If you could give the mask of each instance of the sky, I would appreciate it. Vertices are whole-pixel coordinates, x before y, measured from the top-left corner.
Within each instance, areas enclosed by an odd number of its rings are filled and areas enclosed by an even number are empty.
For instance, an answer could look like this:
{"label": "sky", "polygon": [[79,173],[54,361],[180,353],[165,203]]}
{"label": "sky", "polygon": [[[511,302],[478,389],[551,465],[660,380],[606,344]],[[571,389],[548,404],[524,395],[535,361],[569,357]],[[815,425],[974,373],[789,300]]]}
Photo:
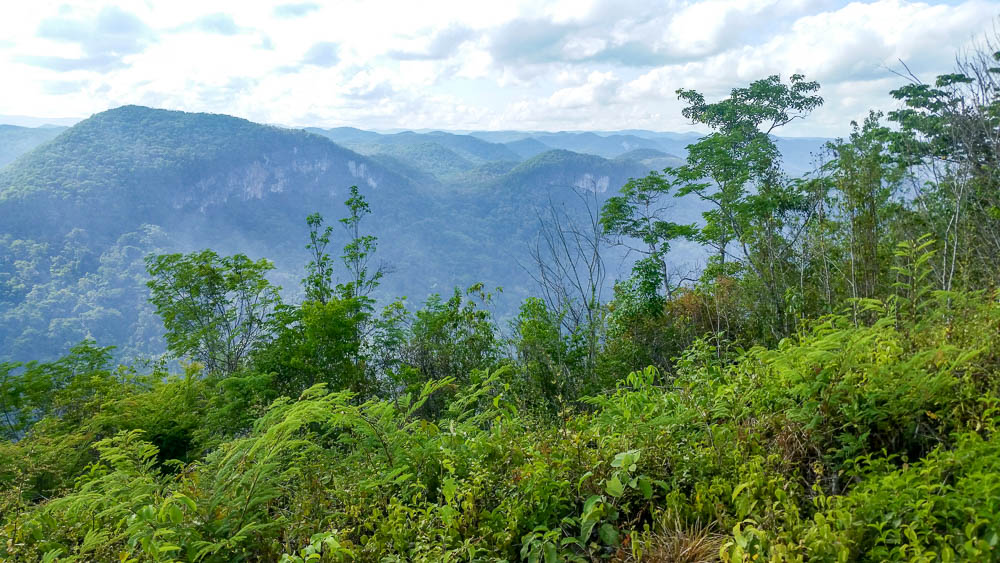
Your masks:
{"label": "sky", "polygon": [[871,108],[892,109],[890,90],[904,84],[901,61],[924,82],[952,69],[956,55],[997,31],[1000,0],[839,2],[830,0],[767,0],[637,1],[629,0],[357,1],[313,2],[213,1],[53,2],[4,0],[0,13],[0,115],[80,118],[124,104],[229,114],[260,122],[299,127],[351,126],[368,129],[523,130],[698,130],[682,116],[677,88],[697,89],[712,100],[765,75],[800,73],[820,83],[825,106],[780,132],[785,135],[833,137],[848,133],[850,120],[861,120]]}

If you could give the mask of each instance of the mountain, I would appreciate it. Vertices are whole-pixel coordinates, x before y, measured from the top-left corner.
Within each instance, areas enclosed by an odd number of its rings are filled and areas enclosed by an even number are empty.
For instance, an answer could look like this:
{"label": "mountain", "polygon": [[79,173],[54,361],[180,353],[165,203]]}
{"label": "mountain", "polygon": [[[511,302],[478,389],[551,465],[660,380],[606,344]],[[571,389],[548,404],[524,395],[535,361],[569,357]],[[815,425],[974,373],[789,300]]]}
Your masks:
{"label": "mountain", "polygon": [[[261,125],[224,115],[194,114],[129,106],[95,114],[0,171],[0,357],[45,357],[85,337],[121,344],[127,353],[157,353],[159,323],[145,304],[143,257],[148,253],[186,251],[209,247],[224,253],[240,252],[274,259],[278,265],[276,281],[294,292],[304,265],[305,216],[319,210],[335,225],[350,185],[359,184],[377,212],[369,225],[383,237],[397,241],[383,256],[396,258],[423,241],[405,235],[405,226],[420,217],[436,215],[417,184],[393,169],[311,133]],[[402,276],[419,266],[396,259]]]}
{"label": "mountain", "polygon": [[57,126],[23,127],[12,125],[0,125],[0,169],[22,155],[30,151],[39,145],[54,138],[64,131],[66,127]]}
{"label": "mountain", "polygon": [[572,151],[598,155],[607,158],[613,158],[623,152],[643,148],[660,149],[661,145],[656,141],[635,136],[614,134],[604,136],[589,132],[562,132],[536,135],[535,138],[550,146]]}
{"label": "mountain", "polygon": [[[690,143],[691,135],[639,131],[602,133],[495,132],[464,134],[435,131],[384,134],[350,128],[298,130],[264,125],[225,115],[189,113],[127,106],[97,114],[65,130],[0,129],[20,138],[50,136],[0,170],[0,360],[51,357],[86,337],[120,345],[123,357],[162,352],[161,325],[148,304],[144,258],[151,253],[182,252],[211,248],[222,254],[242,253],[275,261],[272,278],[291,301],[301,298],[300,284],[307,261],[305,216],[319,211],[336,230],[329,252],[338,256],[347,236],[338,226],[349,185],[358,185],[372,208],[363,229],[379,238],[376,258],[393,267],[376,296],[382,304],[402,295],[415,307],[430,294],[478,282],[506,289],[495,307],[501,318],[509,318],[534,288],[525,269],[531,267],[529,249],[538,236],[539,218],[552,206],[582,223],[627,181],[681,162],[670,147]],[[671,219],[685,223],[698,222],[705,205],[689,197],[672,201]],[[823,139],[778,139],[796,164],[806,160]],[[704,252],[693,244],[675,244],[673,258],[678,265],[702,260]],[[630,268],[622,248],[607,252],[607,267],[617,274]]]}
{"label": "mountain", "polygon": [[487,162],[507,160],[521,160],[521,156],[503,144],[488,142],[473,136],[437,131],[418,133],[407,131],[391,134],[382,134],[350,128],[327,129],[311,128],[308,131],[325,136],[342,145],[363,154],[387,154],[404,147],[434,144],[441,146],[476,164]]}
{"label": "mountain", "polygon": [[468,193],[469,189],[479,186],[488,185],[494,181],[506,175],[519,165],[519,161],[495,161],[478,165],[460,174],[450,176],[448,179],[448,184],[452,193]]}
{"label": "mountain", "polygon": [[684,163],[684,159],[677,156],[655,149],[643,148],[628,151],[618,156],[615,160],[635,161],[640,163],[648,169],[660,171],[665,168],[678,166]]}
{"label": "mountain", "polygon": [[383,136],[378,133],[359,129],[351,127],[343,127],[327,129],[311,127],[304,130],[324,136],[342,145],[371,142]]}
{"label": "mountain", "polygon": [[[657,132],[645,130],[624,130],[605,132],[529,132],[505,131],[473,131],[468,134],[490,142],[505,144],[524,157],[529,158],[550,149],[560,149],[612,158],[618,158],[631,151],[646,150],[660,151],[680,158],[687,153],[687,146],[697,141],[702,134],[692,132],[686,133]],[[816,157],[829,139],[810,137],[775,137],[775,141],[782,153],[785,168],[791,175],[800,175],[815,169]],[[650,163],[652,169],[660,169],[667,165],[675,165],[680,163],[672,159]],[[638,153],[631,158],[637,158]]]}
{"label": "mountain", "polygon": [[[568,205],[577,200],[577,193],[597,195],[597,201],[602,201],[611,195],[630,178],[644,176],[649,170],[635,161],[612,161],[593,155],[576,153],[564,150],[550,150],[519,164],[506,173],[478,187],[475,191],[481,195],[476,213],[482,216],[485,224],[483,230],[495,237],[508,236],[530,239],[535,231],[535,222],[525,218],[533,218],[552,203],[559,206]],[[511,218],[523,218],[512,222]]]}
{"label": "mountain", "polygon": [[598,156],[558,149],[548,151],[519,164],[503,177],[489,185],[489,189],[518,192],[525,186],[537,186],[541,185],[574,188],[602,193],[614,191],[630,178],[645,175],[649,170],[632,160],[609,160]]}
{"label": "mountain", "polygon": [[623,153],[638,149],[647,149],[658,150],[673,154],[685,154],[685,146],[698,139],[698,135],[659,133],[640,131],[636,134],[621,132],[581,132],[577,131],[547,132],[484,131],[486,132],[470,132],[471,135],[487,141],[504,143],[516,150],[520,149],[534,152],[531,156],[545,151],[536,149],[544,146],[545,150],[559,149],[611,158],[615,158]]}
{"label": "mountain", "polygon": [[[650,169],[644,163],[553,149],[525,160],[506,145],[444,132],[381,134],[348,129],[326,130],[323,134],[263,125],[225,115],[199,114],[127,106],[93,115],[0,170],[0,359],[50,357],[86,337],[120,345],[120,355],[144,355],[162,352],[161,325],[147,303],[143,257],[149,254],[211,248],[222,254],[242,253],[272,259],[277,267],[272,276],[290,300],[298,299],[307,256],[305,216],[318,211],[336,228],[349,185],[358,184],[373,209],[363,228],[379,238],[377,257],[394,267],[376,296],[382,303],[401,295],[418,305],[429,294],[478,282],[506,288],[497,310],[502,317],[511,315],[532,287],[522,265],[537,231],[537,212],[553,201],[581,217],[575,190],[594,194],[598,205],[629,178],[644,175]],[[350,140],[378,150],[365,155],[333,142],[332,136]],[[330,254],[337,255],[347,236],[337,228]]]}
{"label": "mountain", "polygon": [[424,141],[409,143],[391,143],[383,145],[379,145],[377,151],[370,155],[374,157],[382,155],[394,157],[413,166],[419,170],[440,180],[444,180],[450,177],[470,170],[476,167],[476,163],[436,142]]}
{"label": "mountain", "polygon": [[[488,142],[470,135],[459,135],[438,131],[425,134],[436,142],[453,150],[473,161],[482,162],[489,162],[513,160],[520,160],[521,156],[505,145]],[[404,132],[393,136],[395,140],[419,138],[417,133]]]}
{"label": "mountain", "polygon": [[[574,204],[578,194],[594,193],[597,201],[602,202],[617,193],[619,188],[633,178],[639,178],[649,173],[652,168],[636,160],[620,159],[610,160],[594,155],[577,153],[565,150],[553,150],[541,154],[518,165],[504,175],[481,187],[481,191],[496,194],[489,202],[490,209],[484,209],[485,216],[490,220],[502,222],[512,217],[532,216],[535,209],[545,208],[551,202],[561,206]],[[676,221],[693,222],[699,219],[700,208],[691,199],[677,199]],[[508,225],[504,228],[518,230],[528,237],[533,234],[532,225],[523,222]]]}
{"label": "mountain", "polygon": [[369,156],[369,158],[380,165],[387,170],[392,171],[412,184],[421,186],[425,189],[436,191],[440,189],[442,185],[440,180],[431,172],[428,172],[419,167],[414,163],[388,154],[380,153]]}
{"label": "mountain", "polygon": [[0,114],[0,123],[27,128],[49,128],[51,127],[64,128],[71,126],[82,120],[81,118],[65,117],[39,117],[18,115]]}
{"label": "mountain", "polygon": [[238,226],[260,225],[258,212],[250,223],[247,217],[229,212],[265,199],[293,206],[306,194],[324,199],[339,198],[348,183],[358,183],[374,191],[379,185],[395,187],[406,183],[404,179],[367,158],[310,133],[261,125],[229,116],[187,113],[128,106],[98,114],[84,121],[0,171],[0,210],[6,219],[4,230],[11,235],[26,235],[36,232],[39,218],[44,218],[46,240],[58,239],[74,228],[83,228],[103,240],[122,229],[130,230],[146,223],[169,225],[187,221],[191,214],[208,216],[217,214],[227,222],[237,221]]}
{"label": "mountain", "polygon": [[657,149],[649,148],[641,148],[627,151],[617,156],[615,160],[632,160],[639,161],[648,159],[669,157],[669,154]]}
{"label": "mountain", "polygon": [[509,148],[516,153],[524,158],[530,158],[554,148],[534,138],[530,137],[504,143]]}

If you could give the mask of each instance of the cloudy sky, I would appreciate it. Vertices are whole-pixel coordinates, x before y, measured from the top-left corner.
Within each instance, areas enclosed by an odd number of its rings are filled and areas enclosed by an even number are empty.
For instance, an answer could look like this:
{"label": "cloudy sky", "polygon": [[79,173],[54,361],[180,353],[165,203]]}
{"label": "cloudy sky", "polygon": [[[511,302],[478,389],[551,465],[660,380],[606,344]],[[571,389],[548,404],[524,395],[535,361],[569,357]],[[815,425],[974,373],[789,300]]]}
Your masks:
{"label": "cloudy sky", "polygon": [[295,126],[355,126],[365,128],[608,130],[636,128],[670,131],[691,130],[673,93],[679,87],[699,89],[712,98],[764,75],[801,73],[820,82],[827,105],[784,134],[829,136],[845,134],[849,121],[863,116],[870,107],[889,107],[888,91],[903,82],[889,69],[900,69],[900,59],[924,80],[950,70],[956,53],[995,26],[1000,0],[842,2],[825,0],[571,1],[324,1],[285,3],[222,1],[47,2],[4,2],[0,19],[0,114],[51,117],[80,117],[125,104],[233,114],[253,120]]}

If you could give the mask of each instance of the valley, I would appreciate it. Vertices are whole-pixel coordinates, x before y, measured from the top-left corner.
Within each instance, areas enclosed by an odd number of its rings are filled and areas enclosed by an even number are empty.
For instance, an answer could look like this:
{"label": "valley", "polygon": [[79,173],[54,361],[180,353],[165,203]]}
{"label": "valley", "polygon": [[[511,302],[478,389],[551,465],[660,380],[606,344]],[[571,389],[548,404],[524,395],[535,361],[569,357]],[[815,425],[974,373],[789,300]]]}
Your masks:
{"label": "valley", "polygon": [[[147,254],[212,249],[272,259],[278,267],[272,276],[294,302],[307,260],[305,216],[317,211],[332,221],[340,216],[348,186],[359,185],[372,204],[370,228],[379,241],[378,259],[391,268],[377,296],[382,303],[404,296],[415,308],[434,292],[443,294],[478,283],[503,290],[496,303],[500,317],[507,319],[535,288],[527,269],[534,268],[529,251],[538,233],[539,217],[552,205],[580,221],[587,209],[575,192],[591,193],[594,210],[631,178],[681,163],[684,145],[697,137],[637,131],[626,134],[485,132],[462,134],[439,132],[382,134],[350,128],[295,130],[262,125],[224,115],[192,114],[132,106],[100,113],[69,128],[13,129],[5,148],[12,161],[0,169],[0,245],[4,250],[0,265],[0,358],[42,357],[87,338],[117,342],[123,357],[148,357],[163,353],[158,322],[146,303],[142,261]],[[695,268],[704,256],[695,244],[681,244],[671,257],[679,267]],[[671,215],[680,221],[698,221],[699,203],[689,198],[677,200]],[[620,250],[608,247],[608,264],[617,271],[627,271],[630,260]],[[805,153],[820,152],[821,140],[781,140]],[[800,157],[791,167],[809,166]]]}

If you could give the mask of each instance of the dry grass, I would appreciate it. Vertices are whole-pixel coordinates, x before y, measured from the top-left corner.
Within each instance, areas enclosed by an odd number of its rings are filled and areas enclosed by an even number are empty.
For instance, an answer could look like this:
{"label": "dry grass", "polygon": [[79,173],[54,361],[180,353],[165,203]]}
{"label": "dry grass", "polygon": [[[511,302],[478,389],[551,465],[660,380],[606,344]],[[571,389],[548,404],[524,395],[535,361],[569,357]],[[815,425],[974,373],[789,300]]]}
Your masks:
{"label": "dry grass", "polygon": [[699,521],[690,526],[682,522],[675,516],[664,514],[651,532],[642,534],[634,534],[633,539],[641,555],[637,558],[630,554],[618,559],[623,563],[643,562],[650,563],[710,563],[719,561],[719,552],[727,536],[714,532],[714,525],[702,525]]}

